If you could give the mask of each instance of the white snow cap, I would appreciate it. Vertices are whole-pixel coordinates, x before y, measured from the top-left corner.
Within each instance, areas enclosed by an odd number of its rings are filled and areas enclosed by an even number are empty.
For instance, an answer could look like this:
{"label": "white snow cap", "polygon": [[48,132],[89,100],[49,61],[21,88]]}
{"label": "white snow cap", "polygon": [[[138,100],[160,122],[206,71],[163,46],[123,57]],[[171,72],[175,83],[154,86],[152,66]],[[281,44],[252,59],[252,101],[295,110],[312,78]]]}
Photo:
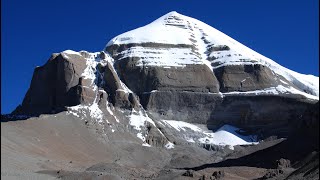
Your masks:
{"label": "white snow cap", "polygon": [[[147,25],[116,36],[107,43],[106,47],[116,44],[116,45],[135,43],[153,43],[173,45],[169,47],[149,48],[150,47],[135,46],[122,51],[120,60],[127,57],[145,57],[137,62],[137,66],[161,66],[165,67],[180,66],[184,66],[188,64],[207,64],[212,70],[226,65],[260,64],[270,68],[277,75],[282,76],[301,90],[319,98],[319,77],[301,74],[288,69],[278,64],[272,60],[258,53],[242,44],[216,29],[196,19],[180,14],[175,11],[173,11],[164,15]],[[178,45],[185,45],[182,47]]]}
{"label": "white snow cap", "polygon": [[[187,22],[186,20],[188,17],[180,14],[175,11],[166,14],[151,23],[147,25],[122,34],[114,38],[108,42],[107,46],[114,44],[126,44],[133,43],[154,42],[158,43],[177,44],[190,44],[191,46],[191,41],[186,38],[186,37],[190,36],[187,31],[182,31],[183,26],[187,26]],[[180,20],[172,19],[175,17]]]}

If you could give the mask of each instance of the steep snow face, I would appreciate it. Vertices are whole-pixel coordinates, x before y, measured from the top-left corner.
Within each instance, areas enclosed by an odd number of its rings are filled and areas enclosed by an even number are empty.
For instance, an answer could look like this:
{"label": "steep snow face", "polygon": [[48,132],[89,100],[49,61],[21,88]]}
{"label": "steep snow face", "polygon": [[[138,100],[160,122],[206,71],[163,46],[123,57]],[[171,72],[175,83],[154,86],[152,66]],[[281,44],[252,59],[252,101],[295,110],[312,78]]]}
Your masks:
{"label": "steep snow face", "polygon": [[282,76],[292,83],[302,91],[306,92],[311,95],[319,97],[319,77],[311,75],[306,75],[298,73],[281,66],[272,60],[254,51],[216,29],[200,21],[190,17],[185,16],[173,11],[161,17],[147,25],[125,33],[115,37],[106,44],[106,49],[113,45],[126,45],[127,47],[118,54],[114,54],[118,57],[117,61],[129,57],[140,57],[136,65],[139,66],[161,66],[165,67],[176,66],[184,66],[190,64],[206,64],[213,70],[220,67],[230,65],[244,65],[261,64],[268,67],[278,75]]}

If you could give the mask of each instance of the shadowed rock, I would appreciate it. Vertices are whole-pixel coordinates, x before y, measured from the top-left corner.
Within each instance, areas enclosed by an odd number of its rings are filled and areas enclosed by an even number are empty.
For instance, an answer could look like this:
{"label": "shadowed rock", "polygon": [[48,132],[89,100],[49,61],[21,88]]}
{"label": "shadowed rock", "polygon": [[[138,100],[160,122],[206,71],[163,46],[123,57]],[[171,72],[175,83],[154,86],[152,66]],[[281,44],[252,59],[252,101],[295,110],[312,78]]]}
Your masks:
{"label": "shadowed rock", "polygon": [[57,112],[64,110],[66,106],[71,106],[76,105],[82,103],[88,103],[92,101],[94,97],[91,89],[85,89],[78,85],[83,83],[80,77],[86,67],[86,60],[82,56],[73,54],[66,56],[62,53],[59,54],[53,54],[48,61],[44,66],[38,67],[34,70],[34,72],[30,87],[27,92],[21,106],[18,106],[13,113],[16,114],[31,114],[29,115],[37,114]]}

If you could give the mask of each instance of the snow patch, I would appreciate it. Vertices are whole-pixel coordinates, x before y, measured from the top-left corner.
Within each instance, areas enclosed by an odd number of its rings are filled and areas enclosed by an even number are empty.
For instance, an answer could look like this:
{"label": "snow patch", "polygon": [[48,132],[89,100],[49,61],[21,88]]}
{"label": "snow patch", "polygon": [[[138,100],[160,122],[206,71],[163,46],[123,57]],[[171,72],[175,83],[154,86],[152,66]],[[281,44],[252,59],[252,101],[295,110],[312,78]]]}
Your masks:
{"label": "snow patch", "polygon": [[191,138],[186,138],[186,141],[193,143],[195,143],[195,141]]}
{"label": "snow patch", "polygon": [[80,118],[80,117],[77,113],[72,111],[68,111],[67,114],[68,116],[68,114],[72,114],[72,115],[77,117]]}
{"label": "snow patch", "polygon": [[165,148],[169,149],[173,149],[174,148],[174,144],[168,141],[168,142],[165,146]]}
{"label": "snow patch", "polygon": [[81,75],[84,79],[90,79],[91,81],[91,86],[95,86],[94,82],[96,78],[96,67],[98,63],[98,62],[95,61],[91,59],[86,59],[86,66],[87,66],[84,71]]}
{"label": "snow patch", "polygon": [[201,138],[198,140],[202,143],[210,144],[214,144],[224,146],[228,145],[230,146],[241,145],[245,145],[254,144],[258,143],[256,137],[254,136],[245,136],[238,133],[239,130],[240,129],[230,125],[224,125],[215,132],[209,133],[204,133],[208,136],[207,137]]}
{"label": "snow patch", "polygon": [[243,94],[250,95],[261,95],[270,94],[274,95],[285,94],[296,94],[301,95],[309,99],[318,100],[319,100],[319,97],[309,94],[305,92],[303,92],[295,88],[290,86],[291,87],[286,87],[282,85],[279,85],[275,87],[266,88],[262,90],[258,90],[242,92],[238,92],[238,91],[233,92],[221,93],[224,95],[228,95],[235,94],[239,95]]}
{"label": "snow patch", "polygon": [[[92,118],[96,120],[101,123],[104,119],[104,115],[100,108],[99,108],[97,103],[94,103],[90,105],[83,105],[81,104],[76,106],[68,107],[68,114],[71,114],[82,119],[83,119],[87,116],[87,112],[89,113],[88,115]],[[109,123],[107,119],[106,121],[108,123]]]}
{"label": "snow patch", "polygon": [[183,130],[183,131],[187,131],[189,129],[194,130],[192,131],[199,132],[203,130],[195,125],[181,121],[167,120],[162,120],[163,123],[164,121],[164,123],[169,125],[178,131]]}
{"label": "snow patch", "polygon": [[61,53],[70,54],[77,55],[81,56],[82,55],[78,52],[71,50],[66,50]]}
{"label": "snow patch", "polygon": [[146,143],[143,143],[142,146],[149,147],[151,147],[151,145]]}
{"label": "snow patch", "polygon": [[[164,125],[168,126],[174,129],[179,132],[178,134],[188,142],[195,143],[207,144],[211,144],[223,146],[227,146],[231,149],[236,145],[241,145],[256,144],[257,142],[257,137],[253,135],[247,135],[249,136],[241,135],[239,132],[240,129],[230,125],[225,125],[220,128],[215,132],[213,132],[203,127],[201,129],[200,125],[197,125],[185,122],[180,121],[168,120],[161,120],[161,124]],[[190,131],[194,131],[191,134]]]}
{"label": "snow patch", "polygon": [[141,134],[143,133],[137,133],[137,137],[143,141],[144,143],[145,139],[145,137]]}
{"label": "snow patch", "polygon": [[[141,108],[139,111],[132,110],[130,115],[126,117],[130,118],[129,119],[129,123],[138,133],[136,134],[138,138],[142,140],[144,144],[142,144],[147,146],[145,141],[148,134],[146,134],[146,124],[147,122],[156,127],[156,126],[152,119],[146,114],[145,110]],[[164,136],[160,130],[158,129],[159,132]],[[144,130],[144,134],[143,132]]]}
{"label": "snow patch", "polygon": [[90,114],[90,116],[96,119],[101,121],[103,118],[103,113],[98,106],[98,105],[97,103],[93,103],[92,105],[88,107]]}
{"label": "snow patch", "polygon": [[148,122],[154,125],[155,127],[155,125],[151,118],[149,118],[147,114],[143,114],[141,109],[139,112],[134,112],[136,111],[131,112],[131,115],[129,115],[129,120],[130,118],[129,124],[134,127],[134,129],[138,130],[139,132],[141,129],[141,127],[144,127],[146,122]]}

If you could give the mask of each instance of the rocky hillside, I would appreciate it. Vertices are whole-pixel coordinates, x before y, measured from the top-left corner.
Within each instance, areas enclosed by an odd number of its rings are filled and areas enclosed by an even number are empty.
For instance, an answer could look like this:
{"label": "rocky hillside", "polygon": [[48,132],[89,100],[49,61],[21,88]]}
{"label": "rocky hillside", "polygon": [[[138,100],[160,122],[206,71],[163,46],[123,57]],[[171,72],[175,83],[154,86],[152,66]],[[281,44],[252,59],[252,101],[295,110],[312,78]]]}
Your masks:
{"label": "rocky hillside", "polygon": [[[272,60],[252,50],[212,27],[198,20],[174,12],[170,12],[147,25],[115,37],[108,42],[101,52],[92,53],[85,51],[77,52],[70,50],[52,54],[48,61],[42,66],[36,68],[29,88],[22,103],[9,115],[2,116],[2,121],[25,119],[31,123],[44,118],[43,124],[51,124],[57,128],[61,128],[62,124],[54,124],[63,121],[82,124],[75,132],[84,133],[86,127],[97,139],[101,139],[108,145],[113,144],[120,149],[139,146],[138,155],[142,158],[141,152],[147,151],[148,158],[144,159],[141,165],[149,158],[154,159],[152,153],[158,153],[169,162],[156,162],[153,167],[157,169],[196,166],[211,160],[206,158],[217,152],[214,162],[220,161],[229,153],[236,152],[244,146],[264,144],[263,140],[283,137],[287,138],[293,132],[297,131],[298,123],[314,124],[316,120],[309,121],[306,114],[319,101],[319,77],[300,74],[283,67]],[[122,162],[129,166],[141,160],[128,158],[129,152],[121,152],[113,154],[118,158],[126,157]],[[184,161],[183,156],[194,154],[194,163],[189,164],[193,159]],[[100,171],[105,164],[90,167],[89,170]],[[87,145],[104,146],[93,142],[93,144],[86,142],[80,142],[81,148]],[[48,140],[50,136],[46,132],[43,136]],[[117,151],[115,147],[110,147],[110,152]],[[12,125],[3,123],[0,128]],[[178,154],[172,153],[187,148]],[[90,159],[100,159],[94,155]],[[104,161],[117,161],[111,158]],[[62,156],[53,152],[57,158]],[[122,169],[117,166],[112,169]],[[152,174],[152,170],[145,170]],[[30,132],[25,132],[27,137]]]}

